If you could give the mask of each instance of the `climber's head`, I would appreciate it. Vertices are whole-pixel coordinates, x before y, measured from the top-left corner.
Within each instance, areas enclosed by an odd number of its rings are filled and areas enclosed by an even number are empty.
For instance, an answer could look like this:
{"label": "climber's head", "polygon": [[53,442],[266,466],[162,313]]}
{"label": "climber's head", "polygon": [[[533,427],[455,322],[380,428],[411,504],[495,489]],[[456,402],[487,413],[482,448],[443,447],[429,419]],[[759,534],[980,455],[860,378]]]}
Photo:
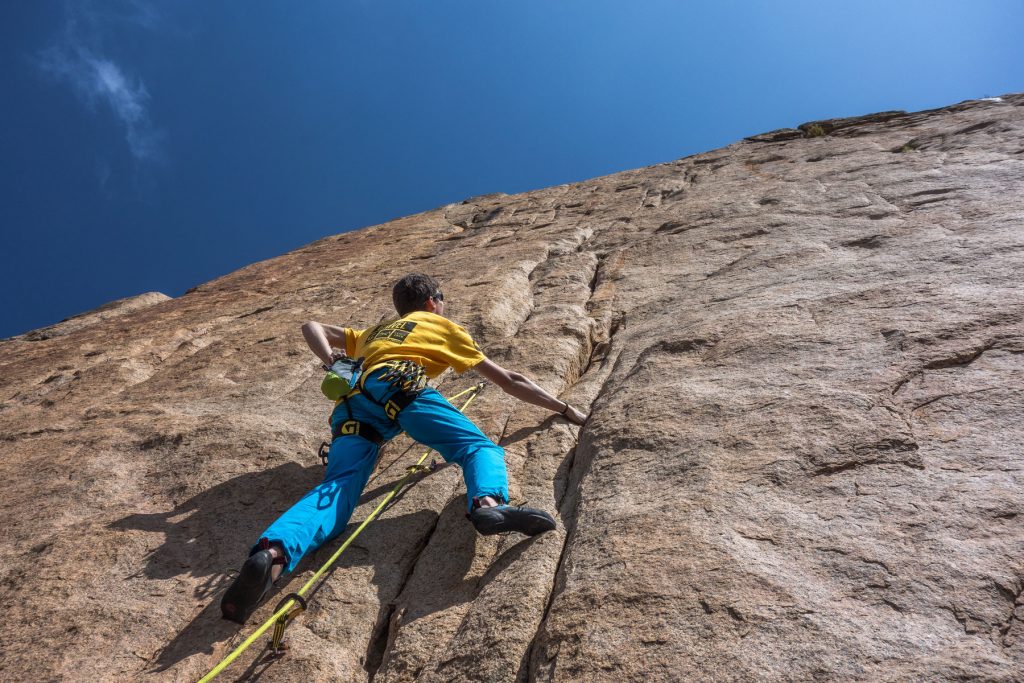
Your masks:
{"label": "climber's head", "polygon": [[405,276],[394,285],[393,292],[393,302],[399,315],[404,316],[414,311],[423,310],[443,315],[444,307],[443,295],[438,282],[430,276],[414,273]]}

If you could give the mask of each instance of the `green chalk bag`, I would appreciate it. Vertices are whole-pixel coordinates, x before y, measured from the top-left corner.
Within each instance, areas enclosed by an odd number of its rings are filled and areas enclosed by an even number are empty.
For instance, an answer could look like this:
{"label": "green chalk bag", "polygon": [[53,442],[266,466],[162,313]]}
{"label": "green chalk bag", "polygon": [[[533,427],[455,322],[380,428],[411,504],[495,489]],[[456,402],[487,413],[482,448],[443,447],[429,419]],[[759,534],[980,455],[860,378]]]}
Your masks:
{"label": "green chalk bag", "polygon": [[362,370],[363,358],[355,359],[345,356],[336,360],[329,366],[324,366],[327,372],[321,384],[321,391],[330,400],[337,401],[351,394],[357,387]]}

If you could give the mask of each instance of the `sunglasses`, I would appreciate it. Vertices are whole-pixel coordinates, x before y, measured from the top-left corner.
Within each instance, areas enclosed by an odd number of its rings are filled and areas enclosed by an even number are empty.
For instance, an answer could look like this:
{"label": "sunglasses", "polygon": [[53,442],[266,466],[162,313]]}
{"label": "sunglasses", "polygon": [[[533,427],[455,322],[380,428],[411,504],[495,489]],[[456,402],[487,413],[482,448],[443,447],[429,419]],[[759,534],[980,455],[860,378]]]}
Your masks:
{"label": "sunglasses", "polygon": [[444,296],[442,292],[441,291],[437,291],[430,297],[432,298],[436,301],[444,301]]}

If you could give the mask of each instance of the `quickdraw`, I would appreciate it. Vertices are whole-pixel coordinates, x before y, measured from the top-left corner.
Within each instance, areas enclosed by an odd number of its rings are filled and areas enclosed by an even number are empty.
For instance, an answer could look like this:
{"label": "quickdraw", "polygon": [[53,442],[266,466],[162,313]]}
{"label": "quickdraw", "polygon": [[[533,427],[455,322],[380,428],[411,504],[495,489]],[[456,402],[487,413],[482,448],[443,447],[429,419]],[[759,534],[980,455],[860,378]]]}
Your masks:
{"label": "quickdraw", "polygon": [[406,393],[418,394],[425,388],[427,381],[425,369],[419,364],[410,360],[396,360],[383,363],[386,370],[378,379],[391,385]]}
{"label": "quickdraw", "polygon": [[[282,615],[276,619],[271,641],[268,647],[270,651],[269,656],[274,657],[282,657],[288,649],[288,645],[283,640],[286,627],[290,622],[307,609],[307,603],[304,597],[296,593],[290,593],[283,598],[275,609],[275,614],[280,613]],[[287,603],[289,608],[283,609]]]}

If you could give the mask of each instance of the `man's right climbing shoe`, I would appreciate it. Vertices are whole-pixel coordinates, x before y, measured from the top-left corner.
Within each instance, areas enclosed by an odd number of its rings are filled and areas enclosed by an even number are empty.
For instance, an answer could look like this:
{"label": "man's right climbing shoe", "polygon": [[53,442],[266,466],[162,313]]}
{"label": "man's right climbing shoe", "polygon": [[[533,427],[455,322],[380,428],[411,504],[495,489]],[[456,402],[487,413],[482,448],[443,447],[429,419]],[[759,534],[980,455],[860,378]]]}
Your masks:
{"label": "man's right climbing shoe", "polygon": [[270,551],[265,549],[252,554],[244,564],[238,576],[224,595],[221,602],[222,616],[227,619],[243,625],[273,584],[272,571],[274,559]]}
{"label": "man's right climbing shoe", "polygon": [[532,536],[556,529],[556,524],[553,518],[547,513],[541,510],[527,507],[515,507],[508,505],[498,505],[489,507],[476,507],[469,516],[477,531],[482,535],[492,535],[500,533],[513,531]]}

